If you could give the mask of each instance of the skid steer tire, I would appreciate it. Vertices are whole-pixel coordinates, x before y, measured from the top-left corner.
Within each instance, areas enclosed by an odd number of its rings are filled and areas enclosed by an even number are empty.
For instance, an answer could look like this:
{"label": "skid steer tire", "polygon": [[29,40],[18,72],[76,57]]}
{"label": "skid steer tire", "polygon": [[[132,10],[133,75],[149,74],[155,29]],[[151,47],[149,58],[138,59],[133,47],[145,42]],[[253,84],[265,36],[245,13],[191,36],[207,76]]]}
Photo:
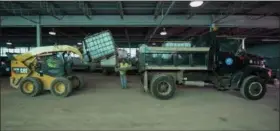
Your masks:
{"label": "skid steer tire", "polygon": [[43,88],[43,86],[40,80],[36,78],[32,77],[27,77],[25,78],[20,82],[19,87],[21,92],[26,95],[34,97],[35,96],[36,96],[42,92]]}
{"label": "skid steer tire", "polygon": [[265,94],[267,89],[266,88],[265,82],[264,84],[259,77],[252,75],[253,76],[249,76],[245,78],[241,86],[241,87],[240,91],[243,97],[250,100],[258,100],[264,97]]}
{"label": "skid steer tire", "polygon": [[[150,91],[153,96],[159,99],[163,100],[167,100],[173,97],[174,95],[176,90],[176,86],[175,81],[174,81],[172,76],[167,75],[163,74],[158,74],[160,75],[154,75],[151,81],[150,86]],[[164,88],[166,89],[161,89]]]}
{"label": "skid steer tire", "polygon": [[84,88],[85,84],[83,77],[79,76],[69,76],[68,78],[72,83],[72,85],[74,89],[79,89],[77,90]]}
{"label": "skid steer tire", "polygon": [[70,95],[72,91],[73,86],[71,81],[66,78],[62,77],[59,77],[54,80],[53,81],[51,84],[51,88],[50,90],[53,95],[61,97],[66,97]]}

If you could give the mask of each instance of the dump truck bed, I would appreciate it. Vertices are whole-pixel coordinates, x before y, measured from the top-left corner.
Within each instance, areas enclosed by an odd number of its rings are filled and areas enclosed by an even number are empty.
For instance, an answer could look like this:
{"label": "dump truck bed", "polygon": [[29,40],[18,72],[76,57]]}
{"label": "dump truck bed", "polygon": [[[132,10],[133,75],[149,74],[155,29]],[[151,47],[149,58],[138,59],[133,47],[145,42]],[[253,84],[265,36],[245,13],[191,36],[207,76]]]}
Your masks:
{"label": "dump truck bed", "polygon": [[139,52],[140,53],[139,58],[139,69],[140,71],[151,70],[208,70],[208,59],[209,47],[155,47],[141,46]]}

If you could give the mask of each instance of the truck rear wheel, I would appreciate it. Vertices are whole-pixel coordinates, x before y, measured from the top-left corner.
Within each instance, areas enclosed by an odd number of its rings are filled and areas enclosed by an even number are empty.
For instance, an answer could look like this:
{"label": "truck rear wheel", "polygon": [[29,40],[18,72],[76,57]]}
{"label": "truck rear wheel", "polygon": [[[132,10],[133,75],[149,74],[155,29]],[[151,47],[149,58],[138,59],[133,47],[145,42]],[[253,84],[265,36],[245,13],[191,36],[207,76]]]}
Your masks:
{"label": "truck rear wheel", "polygon": [[150,86],[150,90],[151,94],[157,98],[162,100],[166,100],[172,98],[174,95],[176,90],[176,86],[175,82],[172,77],[164,74],[158,74],[160,75],[155,75],[152,79]]}
{"label": "truck rear wheel", "polygon": [[249,76],[245,78],[241,86],[240,93],[241,91],[242,96],[246,98],[246,99],[253,100],[258,100],[264,97],[265,94],[267,89],[266,90],[266,86],[259,77],[255,76]]}

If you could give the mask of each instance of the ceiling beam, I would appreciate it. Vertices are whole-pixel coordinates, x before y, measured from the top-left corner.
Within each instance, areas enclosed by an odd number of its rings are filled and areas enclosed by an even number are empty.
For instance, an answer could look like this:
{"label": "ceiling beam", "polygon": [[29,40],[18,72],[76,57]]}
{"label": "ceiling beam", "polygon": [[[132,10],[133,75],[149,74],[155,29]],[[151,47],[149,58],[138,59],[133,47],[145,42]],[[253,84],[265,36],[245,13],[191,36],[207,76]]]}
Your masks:
{"label": "ceiling beam", "polygon": [[234,2],[228,2],[226,3],[221,5],[221,7],[226,6],[227,6],[227,10],[223,10],[225,11],[223,13],[222,10],[220,10],[218,11],[222,14],[221,15],[217,16],[214,16],[214,18],[213,23],[217,23],[231,15],[235,14],[237,12],[233,12],[232,9],[235,4]]}
{"label": "ceiling beam", "polygon": [[[30,7],[25,4],[21,3],[18,1],[16,2],[10,2],[10,3],[12,6],[12,11],[14,9],[13,5],[16,5],[20,7],[21,12],[22,14],[20,15],[26,15],[22,13],[23,9],[24,10],[32,9]],[[33,9],[31,12],[33,15],[33,13],[36,14],[40,15],[40,10],[34,11]],[[28,16],[30,12],[28,10]]]}
{"label": "ceiling beam", "polygon": [[86,1],[79,1],[77,2],[78,4],[79,9],[81,9],[83,13],[86,17],[87,19],[91,20],[92,18],[92,14],[91,5]]}
{"label": "ceiling beam", "polygon": [[154,12],[154,19],[157,19],[158,16],[161,8],[162,8],[163,2],[161,1],[157,1],[157,2]]}
{"label": "ceiling beam", "polygon": [[[21,12],[19,16],[18,15],[15,11],[16,10],[11,11],[10,9],[13,9],[13,3],[8,3],[8,6],[4,1],[2,5],[2,7],[6,10],[1,11],[4,12],[10,13],[14,15],[16,16],[14,17],[19,17],[22,21],[22,19],[26,20],[31,23],[34,25],[32,26],[37,26],[35,25],[39,22],[34,20],[27,18],[29,17],[24,16],[22,12],[22,8],[20,7],[19,7]],[[1,17],[0,28],[2,24],[2,23],[5,18],[3,17]]]}
{"label": "ceiling beam", "polygon": [[[153,15],[130,15],[126,16],[126,19],[122,19],[117,15],[99,15],[94,17],[97,19],[91,20],[87,19],[82,14],[77,16],[64,16],[63,20],[58,20],[50,16],[24,16],[28,19],[36,22],[40,20],[40,25],[43,27],[70,27],[68,26],[77,27],[99,26],[108,27],[128,27],[126,26],[135,27],[154,27],[160,25],[160,20],[155,21]],[[240,16],[234,15],[226,18],[222,20],[216,24],[219,28],[226,27],[252,28],[280,28],[280,21],[278,17],[270,16],[265,17],[261,19],[257,20],[248,19],[248,16]],[[212,22],[211,15],[196,15],[191,18],[193,19],[186,20],[185,15],[167,15],[162,23],[161,22],[162,26],[170,26],[174,27],[178,26],[199,27],[208,27]],[[33,27],[37,24],[32,22],[23,19],[19,16],[2,16],[2,21],[0,26],[5,27]]]}
{"label": "ceiling beam", "polygon": [[68,15],[68,13],[64,10],[57,4],[56,5],[55,1],[48,1],[49,4],[53,5],[53,7],[59,9],[60,12],[64,15]]}
{"label": "ceiling beam", "polygon": [[244,14],[248,14],[253,11],[260,8],[264,7],[270,4],[271,4],[271,2],[265,1],[262,1],[258,2],[253,2],[255,3],[259,3],[257,4],[252,7],[250,7],[252,8],[248,10],[244,10],[243,12]]}
{"label": "ceiling beam", "polygon": [[[186,11],[186,19],[190,19],[195,15],[196,15],[195,9],[196,11],[197,9],[198,8],[193,8],[189,6]],[[205,10],[205,6],[209,4],[209,1],[204,1],[204,3],[200,6],[200,10],[201,9]],[[187,3],[190,4],[190,3],[191,2]]]}
{"label": "ceiling beam", "polygon": [[59,20],[63,19],[63,16],[59,17],[59,14],[57,14],[56,9],[57,8],[59,9],[59,13],[60,11],[62,15],[67,15],[67,12],[63,11],[60,7],[53,2],[51,1],[40,1],[40,4],[41,8],[46,9],[47,13],[54,17],[55,19]]}
{"label": "ceiling beam", "polygon": [[[25,15],[23,11],[29,9],[29,8],[21,3],[8,1],[3,1],[2,4],[2,6],[4,10],[5,11],[9,13],[11,13],[16,16],[18,16],[18,12],[16,11],[20,11],[20,16],[24,16]],[[38,15],[39,15],[37,11],[36,13]],[[33,11],[30,12],[34,13]],[[29,15],[29,11],[28,14],[26,15]]]}
{"label": "ceiling beam", "polygon": [[119,11],[121,19],[125,18],[124,17],[124,12],[123,5],[122,1],[118,1]]}

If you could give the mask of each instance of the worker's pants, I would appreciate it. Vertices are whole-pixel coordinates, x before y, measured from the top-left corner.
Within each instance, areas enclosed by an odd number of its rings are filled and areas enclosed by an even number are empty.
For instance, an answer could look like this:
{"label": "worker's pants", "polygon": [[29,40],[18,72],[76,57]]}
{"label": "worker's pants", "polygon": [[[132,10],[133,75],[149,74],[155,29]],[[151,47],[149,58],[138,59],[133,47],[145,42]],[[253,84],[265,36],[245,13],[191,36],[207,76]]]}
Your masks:
{"label": "worker's pants", "polygon": [[126,75],[124,74],[120,74],[120,76],[121,84],[122,88],[127,88],[127,82]]}

